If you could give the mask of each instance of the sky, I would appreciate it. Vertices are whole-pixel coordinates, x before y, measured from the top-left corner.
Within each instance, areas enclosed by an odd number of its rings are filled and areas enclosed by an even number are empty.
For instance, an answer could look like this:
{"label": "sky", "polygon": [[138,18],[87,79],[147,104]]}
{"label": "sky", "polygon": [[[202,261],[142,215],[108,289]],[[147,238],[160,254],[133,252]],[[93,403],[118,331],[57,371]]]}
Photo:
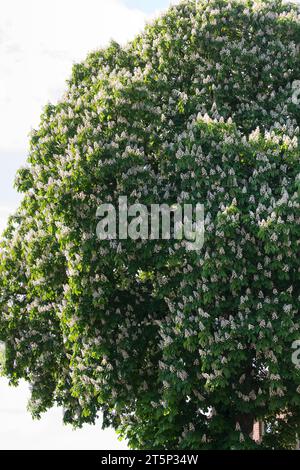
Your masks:
{"label": "sky", "polygon": [[[28,134],[32,128],[37,128],[42,109],[49,101],[55,103],[63,93],[66,81],[70,75],[73,63],[84,59],[89,51],[105,46],[111,38],[123,44],[134,37],[136,33],[142,30],[146,22],[170,5],[172,0],[0,0],[0,162],[1,166],[0,179],[0,233],[4,229],[8,215],[16,209],[20,199],[13,187],[14,176],[18,168],[25,163],[28,150]],[[28,387],[23,383],[17,388],[10,388],[5,378],[0,378],[0,449],[125,449],[127,444],[119,442],[113,430],[101,431],[100,421],[96,427],[85,426],[83,430],[75,431],[68,427],[62,425],[62,412],[58,409],[51,410],[39,421],[33,421],[26,409],[28,397]]]}

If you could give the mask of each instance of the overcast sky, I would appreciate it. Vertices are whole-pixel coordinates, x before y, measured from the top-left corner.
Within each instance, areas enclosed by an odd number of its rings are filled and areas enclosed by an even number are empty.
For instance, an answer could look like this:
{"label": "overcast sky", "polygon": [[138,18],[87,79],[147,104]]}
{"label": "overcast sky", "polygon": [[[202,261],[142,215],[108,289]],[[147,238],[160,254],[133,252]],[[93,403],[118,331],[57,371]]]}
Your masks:
{"label": "overcast sky", "polygon": [[[20,198],[13,188],[13,182],[16,171],[25,162],[28,148],[28,134],[32,128],[37,126],[42,108],[48,101],[55,102],[62,94],[73,63],[84,59],[88,52],[103,46],[112,38],[123,44],[143,28],[145,21],[169,5],[172,0],[0,0],[0,161],[1,165],[0,180],[0,232],[4,228],[8,214],[14,211]],[[119,443],[113,431],[102,432],[100,428],[87,426],[82,430],[76,431],[62,425],[61,410],[55,409],[46,414],[41,421],[33,422],[26,410],[28,390],[25,384],[16,389],[8,387],[7,381],[0,378],[0,449],[125,449],[125,444]]]}

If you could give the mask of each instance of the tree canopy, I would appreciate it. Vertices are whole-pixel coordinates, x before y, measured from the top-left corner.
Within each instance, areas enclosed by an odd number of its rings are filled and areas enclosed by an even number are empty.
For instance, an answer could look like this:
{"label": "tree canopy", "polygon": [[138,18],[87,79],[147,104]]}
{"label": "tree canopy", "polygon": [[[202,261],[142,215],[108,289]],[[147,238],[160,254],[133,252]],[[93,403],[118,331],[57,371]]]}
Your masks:
{"label": "tree canopy", "polygon": [[[93,422],[103,413],[103,426],[112,426],[136,449],[246,449],[258,446],[249,436],[255,420],[264,420],[267,429],[260,448],[292,448],[300,431],[300,368],[292,363],[292,342],[300,339],[299,290],[299,212],[300,180],[299,149],[300,106],[293,97],[295,81],[300,79],[300,11],[298,5],[277,0],[184,0],[145,28],[144,32],[123,48],[113,41],[107,48],[90,53],[85,61],[75,66],[61,102],[46,105],[39,128],[32,132],[27,166],[19,170],[15,184],[24,197],[19,208],[10,219],[1,241],[0,264],[0,340],[5,342],[4,373],[15,386],[21,378],[31,383],[30,411],[36,418],[55,404],[64,407],[64,422],[77,426]],[[96,236],[96,208],[103,203],[117,204],[119,195],[127,195],[129,203],[203,203],[205,208],[205,242],[201,251],[187,251],[179,240],[99,240]]]}

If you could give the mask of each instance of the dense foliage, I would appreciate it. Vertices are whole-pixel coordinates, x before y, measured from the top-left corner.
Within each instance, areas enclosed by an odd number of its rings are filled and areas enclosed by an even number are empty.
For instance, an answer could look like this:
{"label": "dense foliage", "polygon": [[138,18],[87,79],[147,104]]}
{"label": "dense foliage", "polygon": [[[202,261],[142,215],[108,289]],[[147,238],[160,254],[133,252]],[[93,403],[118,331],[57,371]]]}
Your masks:
{"label": "dense foliage", "polygon": [[[254,420],[265,420],[267,430],[261,448],[292,448],[300,431],[300,370],[291,361],[293,341],[300,339],[299,290],[299,191],[300,185],[299,142],[300,107],[293,98],[293,83],[300,78],[300,11],[297,5],[275,0],[201,0],[197,2],[184,0],[150,25],[134,41],[123,47],[115,43],[88,56],[85,62],[75,66],[65,95],[59,103],[46,106],[39,129],[32,133],[28,166],[19,171],[15,185],[25,195],[19,209],[9,222],[1,244],[0,267],[0,338],[6,345],[4,371],[14,385],[24,377],[32,387],[31,410],[36,417],[55,404],[63,406],[65,422],[78,426],[92,422],[103,411],[104,426],[113,425],[134,449],[244,449],[257,447],[249,436]],[[117,203],[119,195],[127,195],[129,203],[200,202],[205,206],[205,243],[201,252],[186,250],[180,241],[140,240],[99,241],[96,236],[96,210],[100,203]]]}

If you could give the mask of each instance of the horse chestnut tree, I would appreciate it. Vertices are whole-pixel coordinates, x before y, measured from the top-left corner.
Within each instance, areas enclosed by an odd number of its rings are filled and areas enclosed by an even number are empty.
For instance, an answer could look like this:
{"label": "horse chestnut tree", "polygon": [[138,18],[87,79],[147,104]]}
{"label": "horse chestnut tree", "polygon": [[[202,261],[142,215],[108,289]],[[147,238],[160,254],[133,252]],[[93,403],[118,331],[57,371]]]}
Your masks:
{"label": "horse chestnut tree", "polygon": [[[30,410],[36,418],[55,404],[64,407],[64,422],[77,426],[94,422],[99,414],[103,416],[103,427],[112,426],[136,449],[210,449],[293,448],[300,430],[300,367],[292,362],[292,344],[300,338],[299,291],[299,200],[300,178],[299,149],[300,103],[295,83],[300,79],[300,11],[298,5],[278,0],[184,0],[146,27],[145,31],[124,47],[113,42],[105,49],[91,53],[84,62],[74,66],[65,94],[59,103],[46,105],[39,128],[32,132],[28,165],[19,171],[15,183],[23,198],[19,208],[9,221],[1,241],[0,268],[0,339],[6,344],[3,371],[14,386],[23,378],[31,384]],[[118,204],[119,195],[128,197],[128,204],[204,204],[205,214],[205,240],[202,250],[187,251],[183,241],[133,239],[99,240],[96,235],[96,208],[103,203]],[[259,445],[251,439],[254,421],[264,421],[266,431]]]}

